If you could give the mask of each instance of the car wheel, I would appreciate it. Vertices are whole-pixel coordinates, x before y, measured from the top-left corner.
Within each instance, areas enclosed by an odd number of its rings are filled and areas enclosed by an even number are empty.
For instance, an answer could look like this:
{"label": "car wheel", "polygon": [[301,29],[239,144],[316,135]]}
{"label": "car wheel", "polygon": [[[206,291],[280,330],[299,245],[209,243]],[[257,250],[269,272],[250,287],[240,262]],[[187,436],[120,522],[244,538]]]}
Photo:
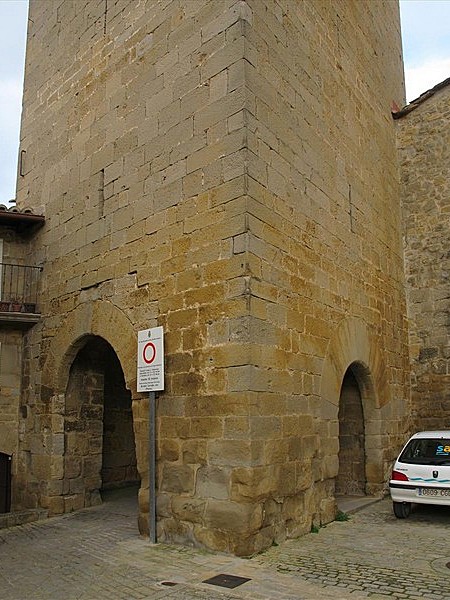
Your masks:
{"label": "car wheel", "polygon": [[408,517],[411,511],[411,503],[409,502],[393,502],[393,510],[396,517],[399,518],[403,519]]}

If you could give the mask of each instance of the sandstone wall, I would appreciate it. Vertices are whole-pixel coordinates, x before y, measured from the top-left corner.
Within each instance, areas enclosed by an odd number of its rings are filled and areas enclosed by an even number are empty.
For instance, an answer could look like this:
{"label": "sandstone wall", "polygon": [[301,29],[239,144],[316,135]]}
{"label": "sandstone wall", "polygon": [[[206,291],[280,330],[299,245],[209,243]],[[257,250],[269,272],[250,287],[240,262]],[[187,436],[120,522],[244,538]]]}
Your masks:
{"label": "sandstone wall", "polygon": [[415,429],[440,429],[450,426],[450,321],[449,277],[450,273],[450,208],[449,187],[450,141],[449,122],[450,88],[448,85],[397,121],[397,137],[401,167],[404,244],[411,355],[413,418]]}
{"label": "sandstone wall", "polygon": [[[21,418],[24,414],[24,408],[22,404],[22,391],[28,386],[29,380],[27,376],[23,376],[23,367],[26,356],[23,346],[24,331],[28,326],[6,320],[1,323],[0,332],[0,451],[13,456],[12,463],[13,491],[12,506],[14,510],[17,500],[17,488],[15,484],[18,477],[19,464],[18,460],[19,452],[19,441],[22,430]],[[0,310],[8,312],[11,307],[9,301],[14,298],[20,302],[18,310],[22,309],[24,298],[19,295],[14,295],[16,291],[23,293],[23,272],[15,267],[11,268],[10,265],[22,265],[27,264],[26,258],[29,253],[28,240],[26,236],[19,235],[11,228],[4,226],[0,228],[1,261],[0,274]]]}
{"label": "sandstone wall", "polygon": [[[314,425],[299,423],[292,438],[302,438],[305,429],[313,436],[311,455],[301,456],[312,482],[329,482],[336,469],[335,452],[337,424],[326,401],[339,403],[339,389],[334,389],[334,397],[324,397],[326,358],[340,325],[348,317],[359,320],[355,330],[370,329],[371,355],[379,353],[384,365],[371,401],[381,409],[374,421],[385,419],[386,437],[370,440],[371,462],[381,466],[397,443],[391,436],[401,425],[408,398],[407,385],[407,347],[401,249],[398,177],[390,108],[392,99],[403,98],[400,84],[401,58],[395,7],[390,3],[328,3],[253,3],[253,23],[246,26],[245,81],[255,105],[245,113],[248,121],[249,224],[246,242],[255,263],[251,303],[255,329],[261,331],[251,376],[254,392],[271,392],[269,414],[275,410],[276,390],[287,390],[297,402],[295,411],[318,418]],[[278,431],[273,427],[274,447],[280,448]],[[371,356],[369,366],[375,378],[375,359]],[[363,360],[360,349],[353,353],[353,360]],[[337,377],[340,388],[347,363]],[[285,413],[285,394],[281,394],[281,413]],[[372,422],[367,432],[370,437],[377,427]],[[388,39],[393,43],[389,51],[382,40]],[[376,479],[379,487],[384,477],[379,474]],[[333,441],[323,445],[323,437]]]}
{"label": "sandstone wall", "polygon": [[[355,364],[365,411],[367,491],[379,491],[406,424],[408,364],[394,132],[390,114],[391,101],[403,102],[397,6],[391,2],[304,2],[259,0],[66,2],[31,2],[21,147],[26,152],[25,175],[18,182],[18,202],[46,215],[46,227],[35,238],[34,256],[45,262],[42,293],[43,321],[29,338],[33,391],[27,396],[30,410],[23,447],[25,473],[36,478],[35,497],[49,508],[61,506],[57,483],[67,476],[54,460],[65,412],[67,372],[84,335],[103,336],[117,352],[132,396],[138,467],[142,479],[140,527],[145,532],[148,503],[147,452],[147,401],[136,392],[135,359],[136,331],[158,324],[165,328],[166,390],[158,399],[158,534],[162,540],[190,542],[246,555],[334,517],[334,480],[338,471],[338,413],[340,389],[347,368]],[[49,431],[48,443],[38,449],[40,431]]]}
{"label": "sandstone wall", "polygon": [[0,409],[0,452],[6,453],[12,455],[16,455],[18,451],[18,432],[22,366],[22,331],[8,329],[10,330],[2,330],[0,336],[0,363],[2,371],[1,378]]}

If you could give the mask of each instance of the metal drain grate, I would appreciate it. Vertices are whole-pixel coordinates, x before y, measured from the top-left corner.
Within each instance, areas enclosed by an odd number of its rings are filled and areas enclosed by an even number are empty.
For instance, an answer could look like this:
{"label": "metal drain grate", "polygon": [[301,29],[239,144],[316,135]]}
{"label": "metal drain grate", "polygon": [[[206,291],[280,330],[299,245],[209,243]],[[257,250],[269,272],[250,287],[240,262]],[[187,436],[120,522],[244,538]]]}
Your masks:
{"label": "metal drain grate", "polygon": [[224,587],[229,589],[233,589],[251,580],[252,579],[228,574],[220,574],[201,582],[204,583]]}

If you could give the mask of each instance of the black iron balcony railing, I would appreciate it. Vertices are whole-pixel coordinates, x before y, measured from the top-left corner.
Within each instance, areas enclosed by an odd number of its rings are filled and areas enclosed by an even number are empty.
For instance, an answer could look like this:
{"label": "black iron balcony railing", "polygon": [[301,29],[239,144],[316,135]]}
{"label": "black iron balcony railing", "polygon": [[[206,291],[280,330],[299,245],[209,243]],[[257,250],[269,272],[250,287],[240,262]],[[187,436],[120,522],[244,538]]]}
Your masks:
{"label": "black iron balcony railing", "polygon": [[0,263],[0,312],[39,313],[37,305],[39,283],[42,267],[4,263]]}

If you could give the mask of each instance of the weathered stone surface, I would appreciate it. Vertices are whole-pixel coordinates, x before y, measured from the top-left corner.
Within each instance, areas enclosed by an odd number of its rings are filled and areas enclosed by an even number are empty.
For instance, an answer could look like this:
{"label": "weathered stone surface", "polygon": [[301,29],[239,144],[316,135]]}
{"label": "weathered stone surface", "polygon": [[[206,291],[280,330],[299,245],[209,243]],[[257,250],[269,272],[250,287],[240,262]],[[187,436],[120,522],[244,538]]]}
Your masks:
{"label": "weathered stone surface", "polygon": [[227,499],[230,495],[230,468],[212,467],[205,466],[198,469],[196,475],[196,494],[202,498],[206,498]]}
{"label": "weathered stone surface", "polygon": [[227,533],[209,528],[210,527],[202,527],[198,525],[194,525],[194,529],[193,532],[198,543],[207,548],[220,552],[230,552],[229,537]]}
{"label": "weathered stone surface", "polygon": [[211,499],[207,501],[204,520],[206,525],[214,529],[218,529],[233,534],[241,533],[244,531],[252,532],[256,531],[260,528],[262,521],[262,508],[257,504],[245,504],[227,501]]}
{"label": "weathered stone surface", "polygon": [[172,502],[172,509],[173,513],[178,519],[192,523],[203,523],[203,515],[206,503],[206,500],[195,498],[184,498],[180,496],[174,498]]}
{"label": "weathered stone surface", "polygon": [[183,443],[182,448],[182,452],[183,462],[187,464],[207,464],[207,440],[188,440]]}
{"label": "weathered stone surface", "polygon": [[402,187],[403,235],[405,258],[405,272],[410,330],[410,354],[412,377],[412,396],[413,426],[415,430],[440,429],[448,421],[450,413],[450,362],[449,339],[450,325],[448,317],[450,311],[449,288],[450,248],[450,211],[448,165],[450,159],[448,121],[448,108],[450,100],[450,89],[448,84],[396,121]]}
{"label": "weathered stone surface", "polygon": [[46,215],[46,227],[28,245],[23,254],[44,263],[41,296],[43,319],[26,337],[24,373],[28,380],[22,403],[30,407],[17,441],[10,440],[21,456],[20,501],[52,505],[52,510],[72,510],[97,501],[100,485],[124,483],[130,476],[141,480],[139,528],[148,532],[149,488],[149,399],[137,391],[136,331],[161,324],[165,333],[165,389],[156,400],[158,539],[196,544],[245,555],[332,518],[334,481],[338,473],[340,391],[348,368],[355,372],[360,388],[367,439],[367,468],[368,489],[383,490],[385,471],[407,426],[409,371],[394,129],[388,112],[393,98],[400,105],[403,95],[397,8],[394,2],[373,2],[362,11],[358,3],[296,2],[292,0],[211,0],[137,3],[126,0],[105,11],[104,3],[31,1],[21,147],[27,154],[27,169],[18,182],[17,203]]}
{"label": "weathered stone surface", "polygon": [[189,465],[175,465],[166,463],[163,468],[161,490],[173,493],[192,493],[194,486],[194,470]]}

